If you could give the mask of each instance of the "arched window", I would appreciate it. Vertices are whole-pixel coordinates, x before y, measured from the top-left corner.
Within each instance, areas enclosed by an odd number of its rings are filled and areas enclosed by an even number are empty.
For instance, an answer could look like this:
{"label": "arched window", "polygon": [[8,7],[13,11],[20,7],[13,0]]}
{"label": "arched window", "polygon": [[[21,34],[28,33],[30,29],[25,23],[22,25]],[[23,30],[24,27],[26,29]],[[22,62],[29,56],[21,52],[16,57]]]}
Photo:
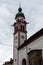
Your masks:
{"label": "arched window", "polygon": [[26,60],[25,57],[22,61],[22,65],[26,65]]}
{"label": "arched window", "polygon": [[25,29],[25,28],[22,24],[21,26],[21,31],[24,31]]}

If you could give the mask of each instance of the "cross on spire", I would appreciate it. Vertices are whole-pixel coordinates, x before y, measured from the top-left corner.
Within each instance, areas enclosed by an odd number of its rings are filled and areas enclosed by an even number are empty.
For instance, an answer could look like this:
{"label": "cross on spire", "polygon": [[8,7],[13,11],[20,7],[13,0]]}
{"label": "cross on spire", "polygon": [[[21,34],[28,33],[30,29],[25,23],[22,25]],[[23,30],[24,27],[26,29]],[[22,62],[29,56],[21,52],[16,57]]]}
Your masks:
{"label": "cross on spire", "polygon": [[21,7],[21,2],[19,2],[19,7]]}

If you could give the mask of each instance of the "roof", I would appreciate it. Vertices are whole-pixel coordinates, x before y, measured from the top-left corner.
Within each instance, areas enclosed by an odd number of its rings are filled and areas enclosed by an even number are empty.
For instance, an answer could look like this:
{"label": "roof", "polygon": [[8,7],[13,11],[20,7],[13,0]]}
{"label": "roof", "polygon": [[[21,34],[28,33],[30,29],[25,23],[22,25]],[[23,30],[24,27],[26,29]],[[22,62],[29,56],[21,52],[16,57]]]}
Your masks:
{"label": "roof", "polygon": [[43,36],[43,28],[41,29],[29,38],[25,41],[24,42],[21,46],[18,47],[18,50],[22,49],[24,47],[37,39],[41,36]]}
{"label": "roof", "polygon": [[25,19],[24,13],[22,13],[22,9],[23,8],[19,7],[18,12],[15,17],[15,19],[20,16],[24,18]]}

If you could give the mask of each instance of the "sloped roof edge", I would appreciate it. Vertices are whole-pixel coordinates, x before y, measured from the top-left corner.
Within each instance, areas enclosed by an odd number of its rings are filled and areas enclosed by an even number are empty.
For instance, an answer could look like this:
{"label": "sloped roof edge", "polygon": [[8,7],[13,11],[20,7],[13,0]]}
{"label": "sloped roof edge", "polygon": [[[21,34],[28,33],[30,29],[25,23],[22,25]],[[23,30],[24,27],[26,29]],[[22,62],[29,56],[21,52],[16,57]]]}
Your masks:
{"label": "sloped roof edge", "polygon": [[19,45],[18,50],[22,49],[24,47],[37,39],[41,36],[43,35],[43,28],[41,29],[29,38],[20,46]]}

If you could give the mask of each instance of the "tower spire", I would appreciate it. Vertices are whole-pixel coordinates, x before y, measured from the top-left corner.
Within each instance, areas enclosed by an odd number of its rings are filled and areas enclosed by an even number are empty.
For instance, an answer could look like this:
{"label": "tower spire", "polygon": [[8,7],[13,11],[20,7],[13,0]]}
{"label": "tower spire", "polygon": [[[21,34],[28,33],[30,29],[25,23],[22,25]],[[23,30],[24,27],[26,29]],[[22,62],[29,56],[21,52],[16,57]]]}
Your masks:
{"label": "tower spire", "polygon": [[16,19],[21,16],[22,17],[25,19],[24,13],[22,13],[21,3],[19,3],[18,13],[16,14],[15,19]]}

